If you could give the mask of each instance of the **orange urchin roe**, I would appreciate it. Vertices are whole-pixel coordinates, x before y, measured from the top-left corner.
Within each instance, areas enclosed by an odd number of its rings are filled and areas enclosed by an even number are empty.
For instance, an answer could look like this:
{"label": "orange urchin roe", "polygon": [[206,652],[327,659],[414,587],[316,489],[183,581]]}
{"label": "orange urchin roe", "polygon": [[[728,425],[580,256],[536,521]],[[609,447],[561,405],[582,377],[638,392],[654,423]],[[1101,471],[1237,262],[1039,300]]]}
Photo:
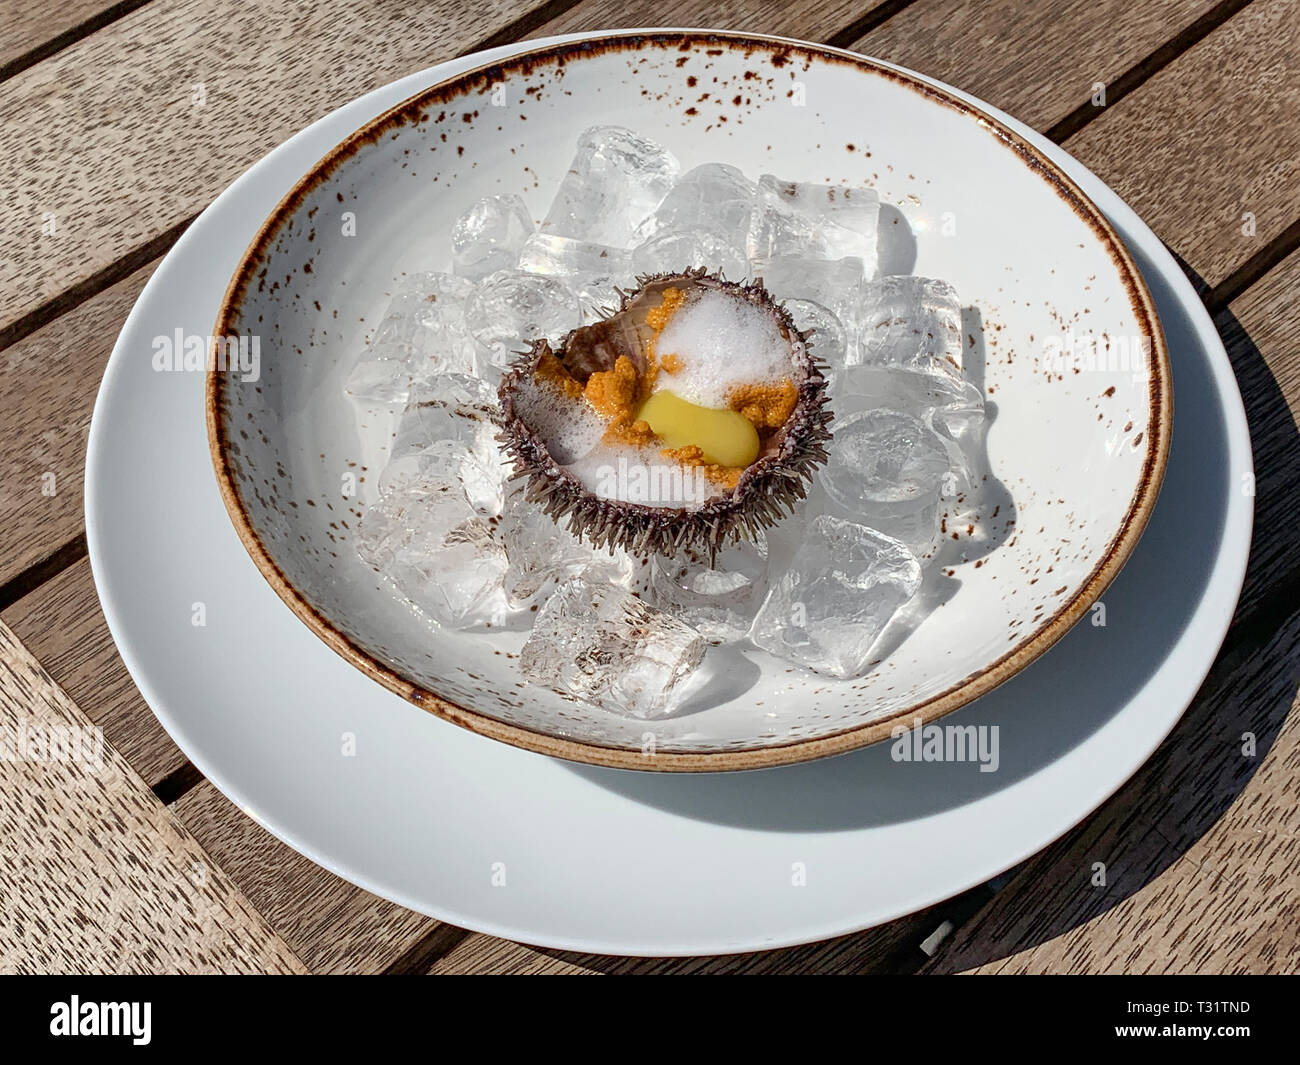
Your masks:
{"label": "orange urchin roe", "polygon": [[610,424],[602,438],[605,444],[621,444],[636,447],[643,447],[652,445],[657,438],[646,421],[642,420],[616,420]]}
{"label": "orange urchin roe", "polygon": [[552,352],[548,351],[542,355],[535,371],[535,378],[556,385],[569,399],[577,399],[584,394],[583,385],[572,376],[568,370]]}
{"label": "orange urchin roe", "polygon": [[655,334],[661,333],[672,317],[681,307],[687,297],[684,290],[671,287],[663,291],[660,304],[646,312],[646,323]]}
{"label": "orange urchin roe", "polygon": [[617,421],[621,416],[629,416],[636,403],[638,388],[638,376],[635,364],[626,356],[619,356],[612,370],[594,372],[589,376],[584,391],[587,400],[596,411]]}
{"label": "orange urchin roe", "polygon": [[703,450],[694,444],[679,448],[661,450],[662,455],[687,467],[699,467],[710,480],[730,490],[735,488],[740,476],[743,472],[743,468],[729,467],[705,461]]}
{"label": "orange urchin roe", "polygon": [[689,466],[701,466],[706,465],[702,449],[694,444],[682,447],[661,449],[661,454],[665,457]]}
{"label": "orange urchin roe", "polygon": [[729,406],[747,419],[760,431],[779,428],[788,420],[797,403],[798,391],[793,381],[787,378],[778,384],[751,384],[737,386],[729,395]]}
{"label": "orange urchin roe", "polygon": [[686,300],[686,294],[682,289],[668,288],[661,295],[660,303],[646,312],[646,323],[652,333],[646,342],[647,367],[641,382],[639,391],[642,402],[648,398],[662,368],[673,374],[681,368],[680,358],[674,353],[670,353],[661,359],[657,350],[659,335]]}
{"label": "orange urchin roe", "polygon": [[635,364],[626,356],[618,356],[613,370],[596,372],[590,375],[584,393],[587,400],[596,411],[610,419],[602,440],[609,445],[621,444],[640,446],[651,444],[655,438],[646,422],[633,419],[643,400],[644,378],[638,376]]}
{"label": "orange urchin roe", "polygon": [[[659,305],[647,311],[646,320],[653,334],[647,342],[647,368],[639,375],[635,365],[627,356],[619,356],[613,369],[591,374],[583,391],[588,401],[597,412],[609,418],[610,422],[602,440],[607,444],[650,445],[656,438],[646,421],[633,421],[635,413],[649,396],[660,369],[660,363],[655,352],[655,343],[659,334],[686,299],[685,292],[675,287],[663,291]],[[672,355],[674,367],[679,368],[681,363]]]}

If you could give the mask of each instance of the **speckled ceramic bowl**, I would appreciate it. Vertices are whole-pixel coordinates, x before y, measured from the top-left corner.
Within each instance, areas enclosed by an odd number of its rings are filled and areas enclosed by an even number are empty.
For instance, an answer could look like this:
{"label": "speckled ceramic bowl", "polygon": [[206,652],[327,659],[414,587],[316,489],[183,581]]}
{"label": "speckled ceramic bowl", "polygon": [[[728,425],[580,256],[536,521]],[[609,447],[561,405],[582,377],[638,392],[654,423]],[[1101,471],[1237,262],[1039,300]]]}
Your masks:
{"label": "speckled ceramic bowl", "polygon": [[[256,564],[289,607],[340,655],[418,706],[493,738],[563,758],[633,769],[702,771],[761,767],[822,757],[884,739],[897,724],[936,718],[973,700],[1032,662],[1086,613],[1131,553],[1153,507],[1167,456],[1172,411],[1167,356],[1153,304],[1130,258],[1101,214],[1054,165],[991,117],[906,72],[836,50],[766,38],[665,30],[552,46],[469,72],[414,97],[350,137],[306,175],[265,224],[232,281],[213,335],[260,337],[262,373],[255,383],[226,372],[209,375],[207,418],[217,477],[233,522]],[[441,633],[418,621],[356,555],[353,536],[391,438],[391,419],[377,412],[359,419],[341,384],[401,271],[449,268],[449,224],[474,200],[491,193],[519,192],[538,217],[567,166],[568,148],[584,128],[601,122],[627,125],[666,144],[687,167],[713,160],[793,179],[874,185],[892,209],[881,216],[884,272],[912,272],[951,280],[966,301],[967,370],[989,397],[991,485],[980,530],[947,529],[942,565],[932,567],[918,599],[881,639],[882,662],[862,679],[841,682],[806,673],[753,650],[710,654],[703,685],[675,717],[648,725],[573,703],[523,680],[515,660],[526,633]],[[1110,342],[1101,358],[1088,354],[1088,338]],[[645,733],[654,732],[653,756],[643,754]]]}

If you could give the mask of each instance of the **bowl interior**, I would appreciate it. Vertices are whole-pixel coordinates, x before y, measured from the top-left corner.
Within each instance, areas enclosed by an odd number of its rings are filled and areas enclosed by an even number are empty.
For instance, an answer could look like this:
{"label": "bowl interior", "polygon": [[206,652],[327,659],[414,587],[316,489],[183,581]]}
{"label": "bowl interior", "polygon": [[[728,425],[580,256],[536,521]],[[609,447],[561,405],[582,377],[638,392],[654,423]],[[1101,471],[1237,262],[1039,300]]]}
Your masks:
{"label": "bowl interior", "polygon": [[[219,477],[242,537],[277,590],[335,648],[401,694],[480,731],[565,757],[646,768],[727,768],[799,760],[882,738],[894,724],[951,710],[1016,672],[1078,619],[1131,550],[1157,490],[1167,444],[1168,380],[1158,323],[1136,272],[1093,207],[1043,160],[987,117],[908,76],[847,55],[762,39],[668,33],[549,47],[458,78],[405,103],[322,162],[271,217],[232,285],[215,334],[257,337],[261,354],[258,379],[212,374],[209,416]],[[978,535],[954,538],[913,603],[881,640],[882,661],[864,678],[842,682],[804,672],[757,651],[711,651],[702,686],[676,716],[647,725],[572,702],[524,681],[516,664],[526,631],[464,634],[433,629],[400,603],[354,550],[358,517],[372,498],[396,420],[387,408],[359,412],[342,383],[403,272],[449,269],[449,230],[455,217],[482,195],[517,192],[540,220],[581,130],[596,124],[624,124],[669,146],[686,168],[714,160],[790,179],[873,185],[882,197],[882,273],[914,272],[951,281],[963,297],[967,369],[989,402],[988,481]],[[1089,337],[1111,340],[1110,352],[1088,358]],[[649,730],[659,757],[650,766],[639,758]]]}

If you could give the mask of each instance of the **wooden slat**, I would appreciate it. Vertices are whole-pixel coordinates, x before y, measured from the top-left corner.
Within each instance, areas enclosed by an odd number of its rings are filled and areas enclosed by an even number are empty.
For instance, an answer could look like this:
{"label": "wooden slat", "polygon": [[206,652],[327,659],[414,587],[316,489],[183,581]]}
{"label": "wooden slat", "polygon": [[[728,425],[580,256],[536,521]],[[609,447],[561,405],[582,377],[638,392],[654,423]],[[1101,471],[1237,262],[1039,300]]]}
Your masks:
{"label": "wooden slat", "polygon": [[606,0],[587,1],[563,13],[530,33],[530,37],[618,28],[675,26],[756,32],[817,41],[828,38],[857,19],[880,7],[884,0],[828,0],[824,3],[794,2],[787,0],[748,0],[743,5],[727,0],[625,0],[612,7]]}
{"label": "wooden slat", "polygon": [[429,975],[591,975],[598,971],[553,954],[487,935],[473,934],[442,957],[429,970]]}
{"label": "wooden slat", "polygon": [[[1300,121],[1300,23],[1293,0],[1255,0],[1248,7],[1065,143],[1066,148],[1111,185],[1210,286],[1216,285],[1295,221],[1300,210]],[[1253,215],[1253,233],[1243,233],[1247,214]]]}
{"label": "wooden slat", "polygon": [[[453,0],[408,4],[351,5],[344,15],[332,5],[280,0],[157,0],[0,85],[0,182],[6,189],[6,210],[0,214],[0,329],[199,211],[248,166],[302,127],[362,93],[471,48],[524,13],[513,0],[482,0],[470,6]],[[47,211],[56,217],[56,234],[41,232]],[[201,82],[204,102],[194,103]]]}
{"label": "wooden slat", "polygon": [[83,531],[83,481],[87,438],[92,408],[107,359],[126,316],[153,269],[152,264],[0,353],[0,514],[0,527],[7,533],[0,542],[0,585],[37,562]]}
{"label": "wooden slat", "polygon": [[220,866],[233,877],[255,907],[315,973],[368,973],[381,971],[440,927],[438,922],[383,900],[337,877],[285,846],[248,816],[240,812],[206,780],[172,806],[173,813]]}
{"label": "wooden slat", "polygon": [[[14,192],[0,223],[0,330],[191,216],[241,171],[292,132],[342,102],[403,73],[464,50],[510,21],[508,0],[492,0],[470,12],[448,0],[415,11],[363,8],[340,20],[325,8],[297,9],[290,0],[156,0],[146,7],[0,86],[0,175]],[[1134,34],[1125,20],[1155,5],[1071,1],[1051,5],[1053,17],[1073,27],[1072,35],[1042,33],[1015,39],[1024,68],[1059,72],[1053,114],[1080,101],[1077,84],[1099,78],[1076,57],[1111,50],[1122,64],[1142,54],[1152,30]],[[927,26],[891,29],[912,7],[862,38],[861,47],[924,69],[933,34]],[[807,1],[783,7],[771,3],[773,23],[746,21],[746,28],[814,37],[833,36],[831,19]],[[960,85],[972,81],[984,57],[984,42],[965,39],[951,50],[968,65],[940,71]],[[610,22],[602,5],[590,2],[539,28],[539,32]],[[216,65],[187,82],[175,72],[189,69],[196,45],[210,55],[236,54],[240,61]],[[720,4],[698,11],[699,19],[736,19]],[[54,212],[59,230],[54,237],[41,232],[45,212]],[[660,22],[653,7],[641,7],[629,19]],[[191,104],[192,85],[204,79],[206,103]],[[1204,7],[1181,0],[1171,10],[1193,14]],[[1006,84],[1019,84],[1020,73],[1009,60]],[[255,37],[262,46],[249,51],[242,43]],[[987,91],[995,103],[1003,102],[991,84]],[[268,26],[285,27],[280,38]]]}
{"label": "wooden slat", "polygon": [[[288,848],[229,803],[210,783],[203,781],[173,804],[172,811],[221,867],[234,876],[249,899],[314,972],[381,970],[436,928],[438,923],[377,898],[339,879]],[[187,762],[145,704],[112,644],[95,591],[88,561],[82,560],[1,615],[27,647],[38,647],[44,667],[152,788]]]}
{"label": "wooden slat", "polygon": [[[0,758],[0,919],[0,971],[12,973],[157,972],[302,972],[302,964],[250,905],[238,888],[159,802],[116,750],[104,743],[97,759],[51,760],[25,745],[26,758]],[[59,729],[94,727],[6,627],[0,623],[0,730],[10,750]],[[29,739],[17,739],[22,728]]]}
{"label": "wooden slat", "polygon": [[[147,267],[91,303],[31,337],[0,356],[0,424],[16,426],[21,442],[0,444],[0,461],[7,474],[0,482],[0,522],[14,531],[0,550],[0,583],[55,549],[76,533],[80,513],[80,462],[71,460],[81,444],[96,383],[85,372],[65,377],[62,360],[50,364],[49,351],[56,350],[98,368],[127,306],[147,275]],[[1189,134],[1179,146],[1181,164],[1152,169],[1145,164],[1149,153],[1130,151],[1130,124],[1146,107],[1179,108],[1193,86],[1207,82],[1204,63],[1222,50],[1221,35],[1240,36],[1236,24],[1266,2],[1258,1],[1092,125],[1112,131],[1114,142],[1092,138],[1090,126],[1066,145],[1113,180],[1122,193],[1177,202],[1181,187],[1233,159],[1236,166],[1264,165],[1260,158],[1274,151],[1275,138],[1255,137],[1243,142],[1236,131],[1242,105],[1229,97],[1216,104],[1222,118],[1202,133]],[[1141,35],[1133,47],[1107,29],[1117,18],[1124,25],[1120,9],[1100,11],[1089,1],[1053,5],[1071,35],[1038,34],[1023,41],[1022,63],[1061,71],[1059,84],[1068,86],[1084,74],[1070,66],[1077,51],[1088,55],[1078,36],[1108,42],[1127,58],[1151,43]],[[862,39],[861,46],[923,69],[933,65],[925,52],[940,20],[925,1],[908,8]],[[1192,266],[1217,279],[1225,268],[1238,266],[1257,250],[1261,240],[1243,238],[1236,227],[1225,225],[1202,234],[1196,247],[1182,243],[1176,230],[1181,221],[1165,217],[1175,208],[1165,206],[1155,212],[1168,223],[1163,235],[1188,255]],[[769,28],[816,38],[840,16],[827,19],[809,12],[822,10],[796,4]],[[945,48],[942,55],[963,56],[932,72],[964,84],[979,72],[983,47]],[[587,2],[537,30],[551,32],[602,21],[603,6]],[[42,472],[59,476],[60,494],[49,500],[40,495]],[[41,258],[35,273],[68,268],[64,257]],[[121,228],[118,219],[110,235],[95,231],[90,237],[101,247],[111,246]],[[997,103],[1016,109],[1018,98],[1001,98],[993,85],[980,88]],[[1075,100],[1071,90],[1056,98],[1051,115],[1058,114]],[[75,115],[61,127],[82,139],[95,140],[89,132],[76,130]],[[1198,121],[1197,111],[1188,110],[1180,126],[1193,129]],[[652,20],[653,10],[637,9],[628,18]],[[1019,82],[1009,75],[1003,91],[1014,93]],[[78,157],[93,159],[97,150],[92,142]],[[63,280],[84,280],[84,271],[73,269]],[[0,221],[0,245],[12,212]],[[155,238],[157,231],[145,228],[137,236]],[[989,25],[1002,25],[992,10]],[[1194,10],[1173,9],[1190,18]],[[1285,199],[1285,183],[1275,193]],[[1271,221],[1261,233],[1277,228]],[[716,14],[710,6],[700,16]],[[6,86],[0,86],[1,109]]]}
{"label": "wooden slat", "polygon": [[96,595],[88,559],[83,559],[40,588],[38,593],[23,598],[0,617],[35,654],[49,673],[96,725],[103,728],[107,739],[151,788],[187,761],[148,708],[117,653]]}
{"label": "wooden slat", "polygon": [[1300,571],[1300,539],[1295,530],[1296,500],[1300,495],[1300,353],[1292,322],[1300,297],[1300,252],[1296,252],[1257,282],[1216,317],[1243,396],[1251,432],[1256,475],[1255,494],[1255,522],[1250,561],[1236,617],[1245,619],[1276,591],[1279,584]]}
{"label": "wooden slat", "polygon": [[1048,129],[1092,96],[1094,83],[1108,84],[1215,5],[1213,0],[1173,0],[1161,3],[1108,0],[990,0],[977,4],[954,4],[947,0],[919,0],[849,45],[853,50],[903,65],[957,86],[1006,111],[1040,131]]}
{"label": "wooden slat", "polygon": [[[1129,971],[1135,966],[1169,965],[1190,971],[1219,957],[1256,970],[1297,966],[1293,919],[1290,939],[1271,924],[1270,912],[1294,908],[1297,824],[1291,796],[1297,791],[1296,711],[1292,709],[1282,736],[1269,749],[1265,763],[1224,818],[1206,832],[1218,809],[1188,812],[1187,799],[1201,794],[1221,804],[1235,796],[1239,774],[1254,767],[1230,750],[1245,730],[1256,731],[1262,755],[1295,691],[1299,671],[1295,620],[1226,679],[1212,680],[1158,758],[1085,826],[1031,862],[976,922],[962,929],[933,967],[947,971],[980,966],[1009,971]],[[1300,542],[1294,534],[1294,501],[1300,488],[1300,357],[1288,322],[1300,292],[1300,251],[1263,277],[1217,318],[1247,403],[1257,470],[1255,536],[1238,618],[1248,618],[1300,565]],[[1109,863],[1111,892],[1097,891],[1087,882],[1093,861]],[[1182,782],[1181,805],[1152,807],[1151,800]],[[1253,710],[1259,719],[1239,727],[1239,715]],[[1289,962],[1276,952],[1291,943]]]}
{"label": "wooden slat", "polygon": [[0,68],[62,35],[114,6],[110,0],[49,0],[43,3],[30,3],[23,0],[5,0],[0,5]]}
{"label": "wooden slat", "polygon": [[[1300,820],[1294,797],[1300,787],[1300,613],[1263,645],[1213,675],[1191,710],[1148,765],[1080,829],[1030,862],[976,919],[961,929],[930,971],[1083,972],[1300,972],[1300,937],[1295,916]],[[1105,886],[1094,886],[1095,862],[1105,864]],[[1256,755],[1243,754],[1244,735],[1255,736]]]}
{"label": "wooden slat", "polygon": [[[1063,143],[1066,148],[1116,189],[1210,286],[1217,284],[1295,221],[1300,202],[1300,123],[1293,121],[1300,104],[1300,80],[1293,75],[1300,58],[1300,29],[1291,0],[1254,0],[1122,100],[1098,110],[1098,117]],[[1022,5],[1010,0],[956,8],[939,0],[921,0],[863,37],[852,47],[947,80],[1045,131],[1089,99],[1095,83],[1105,84],[1148,55],[1168,34],[1218,6],[1203,1],[1158,5],[1086,0]],[[1255,214],[1255,234],[1247,238],[1241,231],[1244,211]]]}

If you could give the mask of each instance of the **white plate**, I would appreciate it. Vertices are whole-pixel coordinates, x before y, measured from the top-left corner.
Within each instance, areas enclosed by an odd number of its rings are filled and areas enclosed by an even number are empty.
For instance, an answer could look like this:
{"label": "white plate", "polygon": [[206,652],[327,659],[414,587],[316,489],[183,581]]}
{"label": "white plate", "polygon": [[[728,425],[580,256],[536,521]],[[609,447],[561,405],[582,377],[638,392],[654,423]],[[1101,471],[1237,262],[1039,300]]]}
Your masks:
{"label": "white plate", "polygon": [[[568,764],[495,743],[422,712],[370,681],[327,648],[280,602],[243,550],[224,512],[207,457],[201,374],[152,370],[152,338],[178,330],[206,336],[233,268],[261,221],[307,168],[347,133],[416,91],[473,65],[539,45],[531,42],[443,64],[372,93],[318,122],[250,169],[188,230],[147,285],[114,349],[96,407],[88,455],[87,526],[92,566],[110,628],[141,692],[179,746],[228,797],[295,849],[368,890],[457,925],[531,943],[590,952],[660,955],[730,952],[819,940],[899,917],[980,883],[1042,848],[1095,808],[1139,766],[1174,725],[1207,671],[1229,623],[1242,580],[1250,540],[1251,500],[1241,487],[1252,461],[1244,412],[1220,339],[1187,280],[1153,234],[1100,181],[1043,138],[999,113],[1010,126],[1059,162],[1106,213],[1131,248],[1158,304],[1174,364],[1176,408],[1172,455],[1156,513],[1130,564],[1105,594],[1106,626],[1082,623],[1040,662],[945,723],[999,726],[1000,767],[986,774],[975,764],[893,762],[888,743],[820,762],[748,773],[668,776]],[[356,755],[342,754],[351,734]]]}

